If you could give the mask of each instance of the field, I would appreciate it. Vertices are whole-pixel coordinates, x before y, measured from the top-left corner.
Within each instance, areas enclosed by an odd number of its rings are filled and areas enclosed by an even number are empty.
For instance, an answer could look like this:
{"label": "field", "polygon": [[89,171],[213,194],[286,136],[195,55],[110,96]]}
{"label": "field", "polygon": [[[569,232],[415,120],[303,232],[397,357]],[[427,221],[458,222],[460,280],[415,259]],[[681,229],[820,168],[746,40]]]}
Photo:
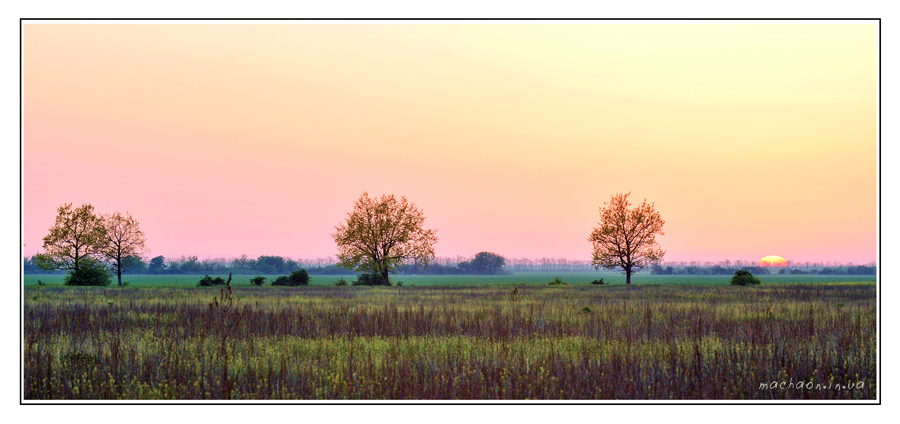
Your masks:
{"label": "field", "polygon": [[[390,277],[393,283],[401,282],[405,285],[426,286],[464,285],[492,285],[545,284],[557,277],[570,284],[587,284],[599,278],[610,284],[624,284],[626,278],[619,272],[526,272],[507,275],[486,276],[470,275],[395,275]],[[632,276],[632,284],[637,285],[727,285],[731,276],[695,275],[652,275],[648,273],[639,273]],[[760,275],[764,284],[797,283],[862,282],[876,282],[876,276],[844,275]],[[202,275],[123,275],[123,282],[130,282],[129,286],[188,287],[197,285]],[[25,274],[24,281],[25,286],[36,285],[39,279],[46,284],[62,284],[65,274]],[[332,285],[340,278],[353,282],[356,275],[311,275],[311,285]],[[255,275],[233,275],[234,286],[248,285]],[[265,275],[269,285],[278,275]],[[224,279],[228,275],[221,275]]]}
{"label": "field", "polygon": [[[238,280],[234,288],[194,288],[197,277],[160,283],[129,277],[130,287],[78,288],[27,284],[24,290],[24,396],[26,400],[61,399],[293,399],[595,399],[608,400],[625,399],[876,399],[876,288],[873,283],[765,284],[760,287],[735,287],[709,281],[707,285],[646,285],[651,278],[638,278],[636,286],[573,284],[568,286],[484,284],[476,277],[437,287],[439,277],[400,277],[403,287],[336,287],[314,275],[312,287],[252,287]],[[560,273],[564,281],[583,283],[572,274]],[[533,282],[547,282],[554,274],[533,276]]]}

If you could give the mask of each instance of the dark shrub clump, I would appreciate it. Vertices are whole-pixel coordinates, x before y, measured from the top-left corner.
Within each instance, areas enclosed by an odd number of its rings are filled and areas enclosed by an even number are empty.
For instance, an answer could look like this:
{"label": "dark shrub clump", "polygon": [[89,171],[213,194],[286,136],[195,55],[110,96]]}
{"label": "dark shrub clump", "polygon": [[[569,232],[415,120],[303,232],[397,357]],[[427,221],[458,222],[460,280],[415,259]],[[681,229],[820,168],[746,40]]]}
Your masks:
{"label": "dark shrub clump", "polygon": [[249,281],[256,286],[262,286],[265,282],[266,278],[262,276],[258,276],[253,278]]}
{"label": "dark shrub clump", "polygon": [[603,279],[602,278],[598,280],[593,280],[591,283],[591,284],[596,285],[601,285],[605,284]]}
{"label": "dark shrub clump", "polygon": [[211,278],[209,275],[206,275],[198,282],[197,286],[202,286],[204,287],[209,286],[226,285],[226,281],[220,277]]}
{"label": "dark shrub clump", "polygon": [[357,277],[357,280],[352,284],[355,286],[379,286],[377,285],[391,286],[390,281],[379,274],[362,274]]}
{"label": "dark shrub clump", "polygon": [[281,276],[277,277],[275,281],[271,282],[273,286],[304,286],[309,285],[310,278],[308,273],[305,269],[301,269],[293,272],[288,276]]}
{"label": "dark shrub clump", "polygon": [[737,270],[730,281],[732,285],[746,286],[747,285],[759,285],[761,282],[757,277],[753,276],[750,272],[743,270]]}
{"label": "dark shrub clump", "polygon": [[74,286],[108,286],[111,282],[111,275],[101,262],[93,259],[88,258],[81,262],[78,270],[71,273],[65,279],[65,285]]}

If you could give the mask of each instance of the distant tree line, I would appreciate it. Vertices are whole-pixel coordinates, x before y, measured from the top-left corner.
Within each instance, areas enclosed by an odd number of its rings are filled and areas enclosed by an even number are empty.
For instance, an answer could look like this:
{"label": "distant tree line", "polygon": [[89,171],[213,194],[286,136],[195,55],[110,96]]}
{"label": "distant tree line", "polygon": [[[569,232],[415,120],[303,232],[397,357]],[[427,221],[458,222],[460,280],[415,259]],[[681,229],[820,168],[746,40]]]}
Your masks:
{"label": "distant tree line", "polygon": [[739,268],[735,267],[725,267],[718,265],[707,267],[691,265],[680,267],[657,265],[651,265],[650,270],[651,274],[656,275],[733,275],[738,271],[744,271],[753,274],[770,274],[769,269],[765,267],[755,266],[744,266]]}
{"label": "distant tree line", "polygon": [[[255,259],[245,256],[229,259],[219,258],[198,260],[197,256],[184,256],[171,260],[160,255],[146,261],[134,256],[127,256],[123,261],[123,274],[226,274],[230,272],[240,275],[257,274],[288,274],[305,268],[310,275],[345,275],[351,272],[339,266],[332,257],[296,260],[279,256],[264,255]],[[560,258],[506,258],[490,252],[482,252],[474,257],[437,257],[427,269],[409,262],[397,268],[396,275],[485,275],[515,272],[562,272],[595,271],[589,260],[568,260]],[[876,266],[814,262],[795,263],[787,267],[775,269],[756,266],[756,262],[736,260],[715,262],[666,262],[650,267],[650,273],[656,275],[732,275],[738,270],[764,275],[774,272],[780,274],[857,275],[876,275]],[[34,261],[34,257],[24,257],[23,269],[26,274],[47,273],[63,273],[66,271],[44,271]]]}
{"label": "distant tree line", "polygon": [[702,265],[692,262],[687,264],[681,263],[677,264],[669,263],[653,265],[650,269],[651,274],[658,275],[733,275],[739,270],[757,274],[765,275],[773,273],[781,274],[806,275],[875,275],[877,270],[875,265],[841,265],[823,266],[819,262],[819,266],[811,265],[807,267],[803,266],[792,266],[776,268],[755,266],[742,261],[731,262],[725,263],[718,263],[711,266],[708,262]]}
{"label": "distant tree line", "polygon": [[[239,275],[262,274],[267,275],[288,274],[305,269],[311,275],[345,275],[353,272],[341,266],[332,258],[301,259],[297,260],[280,256],[264,255],[254,259],[244,255],[238,258],[210,258],[201,260],[196,256],[184,256],[172,259],[159,255],[146,261],[134,256],[128,256],[123,261],[123,274],[149,274],[162,275],[171,274],[210,275],[231,273]],[[398,267],[394,273],[404,275],[420,274],[429,275],[489,275],[506,273],[506,259],[498,254],[487,252],[481,252],[472,257],[463,259],[457,262],[445,261],[440,264],[432,264],[428,269],[411,262]],[[25,274],[40,273],[48,273],[35,264],[34,257],[24,257],[23,267]]]}
{"label": "distant tree line", "polygon": [[869,266],[863,265],[854,266],[842,266],[824,267],[820,269],[788,268],[782,268],[778,270],[778,274],[808,274],[831,275],[876,275],[877,271],[876,266],[872,265]]}

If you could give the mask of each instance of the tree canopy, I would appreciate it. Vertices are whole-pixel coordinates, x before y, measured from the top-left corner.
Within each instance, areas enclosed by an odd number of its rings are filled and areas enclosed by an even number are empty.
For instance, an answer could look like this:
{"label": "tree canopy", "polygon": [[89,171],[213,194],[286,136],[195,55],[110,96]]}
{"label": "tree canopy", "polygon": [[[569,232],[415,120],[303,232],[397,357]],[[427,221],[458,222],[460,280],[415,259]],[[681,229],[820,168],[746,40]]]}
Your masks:
{"label": "tree canopy", "polygon": [[626,283],[630,284],[631,274],[659,262],[666,253],[655,240],[656,235],[664,235],[663,226],[665,222],[654,208],[654,204],[645,199],[635,209],[628,209],[632,205],[628,200],[629,194],[616,194],[599,209],[601,220],[593,230],[588,240],[592,243],[592,264],[597,268],[615,269],[620,268],[626,275]]}
{"label": "tree canopy", "polygon": [[488,275],[502,274],[506,261],[504,257],[498,254],[491,252],[480,252],[470,261],[461,262],[458,266],[460,269],[477,274]]}
{"label": "tree canopy", "polygon": [[380,275],[385,284],[390,284],[388,276],[393,269],[411,259],[415,264],[427,267],[435,257],[434,246],[438,239],[434,230],[424,228],[424,213],[404,197],[397,198],[393,195],[384,195],[380,198],[371,198],[365,191],[356,202],[353,211],[348,213],[346,221],[334,227],[336,231],[332,236],[338,248],[337,256],[341,266],[353,270]]}
{"label": "tree canopy", "polygon": [[35,261],[42,269],[59,269],[77,272],[86,258],[99,253],[104,244],[105,236],[105,230],[102,219],[95,214],[93,206],[88,203],[73,209],[71,202],[59,207],[55,223],[50,229],[48,235],[43,238],[43,245],[44,253],[35,254]]}
{"label": "tree canopy", "polygon": [[138,222],[128,212],[124,215],[118,212],[108,215],[102,215],[102,221],[105,235],[101,241],[102,246],[98,251],[106,260],[110,262],[118,277],[118,285],[122,287],[122,272],[126,266],[125,260],[131,256],[139,257],[148,251],[145,246],[146,240],[143,233],[139,228]]}

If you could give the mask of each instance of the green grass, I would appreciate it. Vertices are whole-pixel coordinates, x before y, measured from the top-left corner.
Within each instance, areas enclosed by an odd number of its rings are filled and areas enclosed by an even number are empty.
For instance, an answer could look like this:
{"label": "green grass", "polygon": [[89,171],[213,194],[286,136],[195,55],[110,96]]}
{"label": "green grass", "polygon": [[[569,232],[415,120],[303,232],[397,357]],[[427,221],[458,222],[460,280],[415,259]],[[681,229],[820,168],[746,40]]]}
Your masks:
{"label": "green grass", "polygon": [[[602,278],[606,284],[625,284],[625,277],[619,272],[528,272],[494,276],[460,275],[395,275],[390,278],[394,284],[402,281],[404,286],[441,286],[445,285],[458,286],[537,284],[545,284],[557,277],[569,284],[588,284],[595,279]],[[648,273],[642,273],[632,276],[633,285],[729,285],[730,276],[690,275],[652,275]],[[763,284],[808,283],[875,283],[876,276],[844,275],[760,275]],[[123,282],[127,282],[132,286],[182,287],[196,285],[203,275],[123,275]],[[45,284],[59,285],[64,283],[65,274],[25,274],[24,281],[25,286],[36,285],[39,279]],[[311,285],[333,285],[340,277],[350,282],[355,281],[356,275],[311,275]],[[250,279],[257,275],[234,275],[231,283],[236,286],[250,285]],[[266,275],[266,285],[270,284],[278,275]],[[117,284],[114,277],[112,285]]]}

